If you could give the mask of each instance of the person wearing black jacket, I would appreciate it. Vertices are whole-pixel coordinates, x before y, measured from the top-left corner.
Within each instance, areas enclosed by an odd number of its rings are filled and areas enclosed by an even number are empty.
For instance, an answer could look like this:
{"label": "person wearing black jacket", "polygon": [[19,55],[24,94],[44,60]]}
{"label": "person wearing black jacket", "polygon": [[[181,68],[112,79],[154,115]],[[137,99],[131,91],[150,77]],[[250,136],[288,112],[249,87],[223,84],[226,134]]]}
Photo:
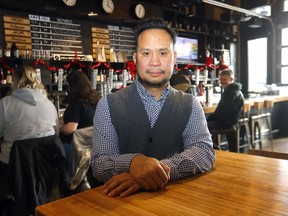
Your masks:
{"label": "person wearing black jacket", "polygon": [[183,91],[183,92],[192,94],[193,92],[191,81],[191,78],[192,74],[191,70],[184,68],[185,69],[181,69],[178,73],[172,75],[170,79],[170,85],[177,90]]}
{"label": "person wearing black jacket", "polygon": [[222,71],[219,76],[219,80],[222,87],[224,91],[221,96],[221,98],[215,112],[207,117],[207,121],[210,132],[214,130],[221,129],[229,128],[235,126],[238,120],[241,116],[241,110],[244,102],[244,98],[241,90],[242,84],[234,82],[234,74],[231,70],[227,69]]}

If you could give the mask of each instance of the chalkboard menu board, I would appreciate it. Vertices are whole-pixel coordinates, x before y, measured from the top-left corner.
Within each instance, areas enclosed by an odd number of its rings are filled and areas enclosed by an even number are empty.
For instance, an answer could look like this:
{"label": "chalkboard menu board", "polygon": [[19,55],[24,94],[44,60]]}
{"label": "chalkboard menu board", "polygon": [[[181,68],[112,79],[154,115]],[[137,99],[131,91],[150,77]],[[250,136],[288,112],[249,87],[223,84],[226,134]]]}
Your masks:
{"label": "chalkboard menu board", "polygon": [[109,31],[110,43],[110,48],[113,48],[114,52],[121,52],[126,54],[126,58],[129,60],[132,60],[133,58],[133,54],[135,51],[134,33],[133,28],[125,27],[113,26],[109,25],[108,27]]}
{"label": "chalkboard menu board", "polygon": [[[19,50],[27,56],[23,55],[19,57],[28,58],[54,59],[58,60],[65,59],[74,59],[76,54],[79,60],[84,60],[85,56],[83,52],[83,44],[82,33],[87,36],[87,28],[82,31],[81,24],[70,19],[60,18],[38,15],[29,14],[25,17],[11,16],[4,15],[5,40],[7,44],[7,48],[10,49],[12,42],[15,42]],[[91,51],[86,46],[86,52],[92,51],[93,58],[97,61],[125,62],[133,59],[133,53],[135,52],[134,33],[133,28],[127,27],[109,25],[105,27],[90,26],[91,41],[85,41],[87,45],[91,45],[87,43],[92,43],[92,50]]]}
{"label": "chalkboard menu board", "polygon": [[55,18],[45,16],[33,15],[29,15],[31,32],[32,48],[34,55],[39,56],[44,58],[48,58],[52,57],[55,59],[70,59],[74,58],[77,52],[78,57],[83,56],[83,52],[81,36],[81,25],[76,23],[69,19]]}

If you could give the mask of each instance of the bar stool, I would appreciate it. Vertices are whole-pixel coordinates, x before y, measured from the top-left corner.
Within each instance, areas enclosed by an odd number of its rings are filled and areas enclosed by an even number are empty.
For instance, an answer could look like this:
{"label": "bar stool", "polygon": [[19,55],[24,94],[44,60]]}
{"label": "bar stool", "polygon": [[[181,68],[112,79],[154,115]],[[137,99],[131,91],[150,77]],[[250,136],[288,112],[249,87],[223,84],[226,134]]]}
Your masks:
{"label": "bar stool", "polygon": [[267,127],[267,131],[270,141],[272,151],[274,151],[274,149],[273,136],[272,131],[271,116],[272,110],[274,106],[274,99],[265,99],[264,102],[264,107],[265,111],[262,115],[262,117],[266,122]]}
{"label": "bar stool", "polygon": [[[213,142],[216,148],[216,149],[223,150],[224,150],[222,147],[227,145],[228,144],[229,151],[235,152],[239,152],[239,141],[238,137],[240,136],[239,133],[239,131],[237,127],[229,127],[231,128],[219,129],[211,131],[212,137]],[[227,140],[228,141],[222,141],[223,136],[225,136]]]}
{"label": "bar stool", "polygon": [[238,121],[238,126],[240,130],[240,142],[239,149],[243,149],[245,148],[249,149],[251,145],[250,134],[249,120],[251,107],[251,103],[248,101],[244,101],[242,112],[242,116],[241,117]]}
{"label": "bar stool", "polygon": [[251,137],[250,135],[251,141],[251,145],[253,149],[255,148],[258,143],[259,145],[259,149],[262,149],[261,129],[261,123],[262,117],[263,119],[262,113],[264,106],[264,100],[259,100],[254,102],[253,110],[251,110],[255,112],[251,114],[249,122],[250,127],[250,131]]}
{"label": "bar stool", "polygon": [[[236,152],[244,152],[244,149],[247,148],[251,145],[250,140],[249,120],[250,110],[250,103],[248,103],[244,102],[242,109],[242,114],[238,121],[236,125],[232,127],[224,129],[220,129],[212,131],[211,132],[213,141],[218,149],[222,151],[222,146],[229,144],[228,145],[229,151]],[[222,136],[225,135],[227,140],[227,142],[222,142]]]}

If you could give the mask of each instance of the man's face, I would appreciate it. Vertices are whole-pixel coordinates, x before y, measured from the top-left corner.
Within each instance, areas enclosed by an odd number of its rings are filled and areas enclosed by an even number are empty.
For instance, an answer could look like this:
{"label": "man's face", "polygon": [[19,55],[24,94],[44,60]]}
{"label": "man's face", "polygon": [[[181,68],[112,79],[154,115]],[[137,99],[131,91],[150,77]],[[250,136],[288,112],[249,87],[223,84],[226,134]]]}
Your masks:
{"label": "man's face", "polygon": [[220,75],[219,78],[220,83],[223,88],[226,89],[228,86],[229,85],[233,82],[233,79],[228,76],[224,75]]}
{"label": "man's face", "polygon": [[133,57],[136,65],[138,77],[140,82],[145,86],[152,87],[162,87],[168,84],[169,80],[172,75],[174,66],[176,61],[176,52],[174,51],[172,38],[170,36],[165,30],[157,29],[151,29],[143,31],[139,36],[138,41],[138,47]]}

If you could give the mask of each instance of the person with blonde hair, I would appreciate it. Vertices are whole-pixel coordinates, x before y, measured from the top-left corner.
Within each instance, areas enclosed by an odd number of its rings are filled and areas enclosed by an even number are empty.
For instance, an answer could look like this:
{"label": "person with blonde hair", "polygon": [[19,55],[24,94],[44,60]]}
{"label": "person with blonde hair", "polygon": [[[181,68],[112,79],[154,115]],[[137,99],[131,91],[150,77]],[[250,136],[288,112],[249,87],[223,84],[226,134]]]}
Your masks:
{"label": "person with blonde hair", "polygon": [[0,144],[0,177],[3,170],[8,165],[10,153],[14,141],[48,136],[56,134],[56,128],[58,121],[58,117],[56,109],[54,105],[47,97],[45,87],[39,80],[35,71],[32,67],[24,66],[18,66],[13,73],[13,81],[11,85],[12,90],[11,94],[1,99],[0,104],[0,136],[3,140]]}
{"label": "person with blonde hair", "polygon": [[17,68],[14,73],[12,85],[11,84],[12,89],[26,89],[24,88],[31,89],[36,89],[43,90],[42,93],[46,94],[45,86],[43,85],[37,77],[37,74],[33,68],[28,66],[21,66]]}

